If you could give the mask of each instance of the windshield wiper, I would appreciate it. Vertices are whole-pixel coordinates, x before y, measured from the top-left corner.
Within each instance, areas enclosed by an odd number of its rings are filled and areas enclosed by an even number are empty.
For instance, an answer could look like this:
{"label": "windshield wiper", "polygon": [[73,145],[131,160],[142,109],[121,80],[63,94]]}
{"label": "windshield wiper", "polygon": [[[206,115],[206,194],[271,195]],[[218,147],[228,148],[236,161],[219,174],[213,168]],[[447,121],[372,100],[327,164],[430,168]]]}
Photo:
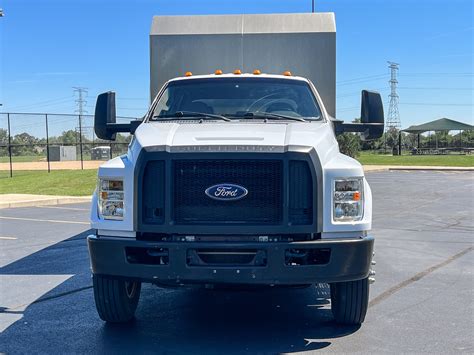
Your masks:
{"label": "windshield wiper", "polygon": [[198,117],[203,118],[209,118],[218,119],[230,122],[232,120],[222,115],[190,111],[178,111],[172,114],[159,116],[154,116],[153,119],[157,119],[164,118],[170,119],[177,118],[175,119],[188,118],[194,118]]}
{"label": "windshield wiper", "polygon": [[290,116],[267,112],[246,112],[242,118],[257,118],[287,120],[291,120],[303,122],[306,122],[306,120],[300,117]]}

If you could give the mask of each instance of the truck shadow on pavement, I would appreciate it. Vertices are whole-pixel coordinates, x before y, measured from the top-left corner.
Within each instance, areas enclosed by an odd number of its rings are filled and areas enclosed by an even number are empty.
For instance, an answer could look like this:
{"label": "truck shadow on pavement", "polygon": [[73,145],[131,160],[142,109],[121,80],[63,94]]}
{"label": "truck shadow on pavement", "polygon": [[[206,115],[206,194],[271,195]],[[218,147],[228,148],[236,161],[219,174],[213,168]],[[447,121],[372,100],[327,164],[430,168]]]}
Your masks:
{"label": "truck shadow on pavement", "polygon": [[93,353],[114,352],[247,353],[261,352],[274,353],[316,350],[328,347],[333,339],[354,333],[360,327],[343,327],[335,323],[331,315],[329,289],[326,284],[304,288],[266,288],[235,290],[222,289],[210,290],[200,288],[164,289],[148,284],[144,285],[135,320],[125,325],[106,324],[100,320],[96,312],[91,284],[85,232],[6,265],[0,273],[4,275],[31,275],[32,287],[35,287],[35,276],[41,276],[42,283],[47,275],[73,275],[32,303],[22,312],[13,307],[0,304],[0,315],[17,315],[23,313],[23,317],[13,322],[0,336],[0,352],[15,353],[89,352]]}

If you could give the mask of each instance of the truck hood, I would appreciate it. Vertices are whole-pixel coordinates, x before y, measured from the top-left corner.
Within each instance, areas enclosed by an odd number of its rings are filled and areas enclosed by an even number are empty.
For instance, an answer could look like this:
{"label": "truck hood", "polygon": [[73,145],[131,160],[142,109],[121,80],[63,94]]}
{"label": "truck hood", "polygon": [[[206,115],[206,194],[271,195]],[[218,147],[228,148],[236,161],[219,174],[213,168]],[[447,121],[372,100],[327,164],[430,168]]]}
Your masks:
{"label": "truck hood", "polygon": [[134,162],[142,148],[150,148],[157,147],[161,150],[171,150],[182,147],[216,146],[222,147],[231,146],[252,146],[257,152],[259,147],[265,148],[269,151],[280,152],[296,147],[303,148],[307,151],[313,149],[317,152],[321,165],[325,165],[335,158],[345,160],[345,164],[360,166],[358,162],[345,156],[341,156],[333,131],[332,125],[328,122],[319,121],[310,123],[304,122],[287,122],[283,123],[271,121],[266,123],[216,122],[193,123],[189,122],[150,122],[140,125],[135,133],[135,138],[129,150],[129,159]]}
{"label": "truck hood", "polygon": [[159,144],[171,147],[197,145],[263,145],[267,146],[271,145],[282,146],[286,144],[286,140],[289,136],[287,132],[291,126],[284,124],[262,124],[240,123],[208,123],[196,124],[186,123],[182,124],[176,123],[148,123],[140,126],[136,133],[136,137],[142,147],[147,147]]}

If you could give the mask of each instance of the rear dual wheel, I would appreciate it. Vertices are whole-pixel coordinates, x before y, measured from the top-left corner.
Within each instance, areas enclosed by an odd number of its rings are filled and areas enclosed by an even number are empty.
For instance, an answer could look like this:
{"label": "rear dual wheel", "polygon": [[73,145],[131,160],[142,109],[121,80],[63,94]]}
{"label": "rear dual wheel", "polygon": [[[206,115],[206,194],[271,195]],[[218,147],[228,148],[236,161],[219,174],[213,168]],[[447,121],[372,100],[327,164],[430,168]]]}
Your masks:
{"label": "rear dual wheel", "polygon": [[97,275],[93,275],[93,285],[95,302],[98,313],[101,319],[107,322],[116,323],[120,323],[127,322],[133,319],[139,300],[141,289],[141,282],[137,281],[119,279]]}
{"label": "rear dual wheel", "polygon": [[369,282],[368,277],[364,279],[354,281],[335,283],[330,284],[331,298],[331,306],[333,315],[337,323],[351,325],[357,325],[363,323],[367,312],[369,295]]}

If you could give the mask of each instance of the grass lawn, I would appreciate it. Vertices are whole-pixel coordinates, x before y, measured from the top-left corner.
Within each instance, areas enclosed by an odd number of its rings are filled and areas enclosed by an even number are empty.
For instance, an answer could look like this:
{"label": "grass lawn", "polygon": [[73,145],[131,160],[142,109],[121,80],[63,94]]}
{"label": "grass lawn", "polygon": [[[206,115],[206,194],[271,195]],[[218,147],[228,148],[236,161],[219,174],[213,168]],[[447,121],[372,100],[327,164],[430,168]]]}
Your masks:
{"label": "grass lawn", "polygon": [[[45,155],[35,155],[31,156],[12,156],[12,162],[47,162],[47,156]],[[9,157],[7,156],[4,156],[0,157],[0,163],[9,163]],[[91,158],[90,154],[83,153],[83,160],[85,161],[89,161],[92,159]],[[76,159],[76,161],[80,161],[80,154],[77,154]]]}
{"label": "grass lawn", "polygon": [[[46,156],[40,155],[34,155],[32,156],[12,156],[12,162],[32,162],[43,161],[47,161],[47,160]],[[4,156],[0,157],[0,163],[7,163],[10,161],[8,156]]]}
{"label": "grass lawn", "polygon": [[2,171],[0,175],[0,194],[15,193],[52,195],[83,196],[91,195],[95,189],[97,176],[97,170],[61,170],[48,172],[44,171],[13,171],[13,178],[8,178],[9,171]]}
{"label": "grass lawn", "polygon": [[387,155],[375,154],[367,152],[361,152],[360,156],[357,159],[364,165],[393,165],[416,166],[441,166],[474,167],[474,155],[418,155],[414,156],[410,155],[395,156]]}

